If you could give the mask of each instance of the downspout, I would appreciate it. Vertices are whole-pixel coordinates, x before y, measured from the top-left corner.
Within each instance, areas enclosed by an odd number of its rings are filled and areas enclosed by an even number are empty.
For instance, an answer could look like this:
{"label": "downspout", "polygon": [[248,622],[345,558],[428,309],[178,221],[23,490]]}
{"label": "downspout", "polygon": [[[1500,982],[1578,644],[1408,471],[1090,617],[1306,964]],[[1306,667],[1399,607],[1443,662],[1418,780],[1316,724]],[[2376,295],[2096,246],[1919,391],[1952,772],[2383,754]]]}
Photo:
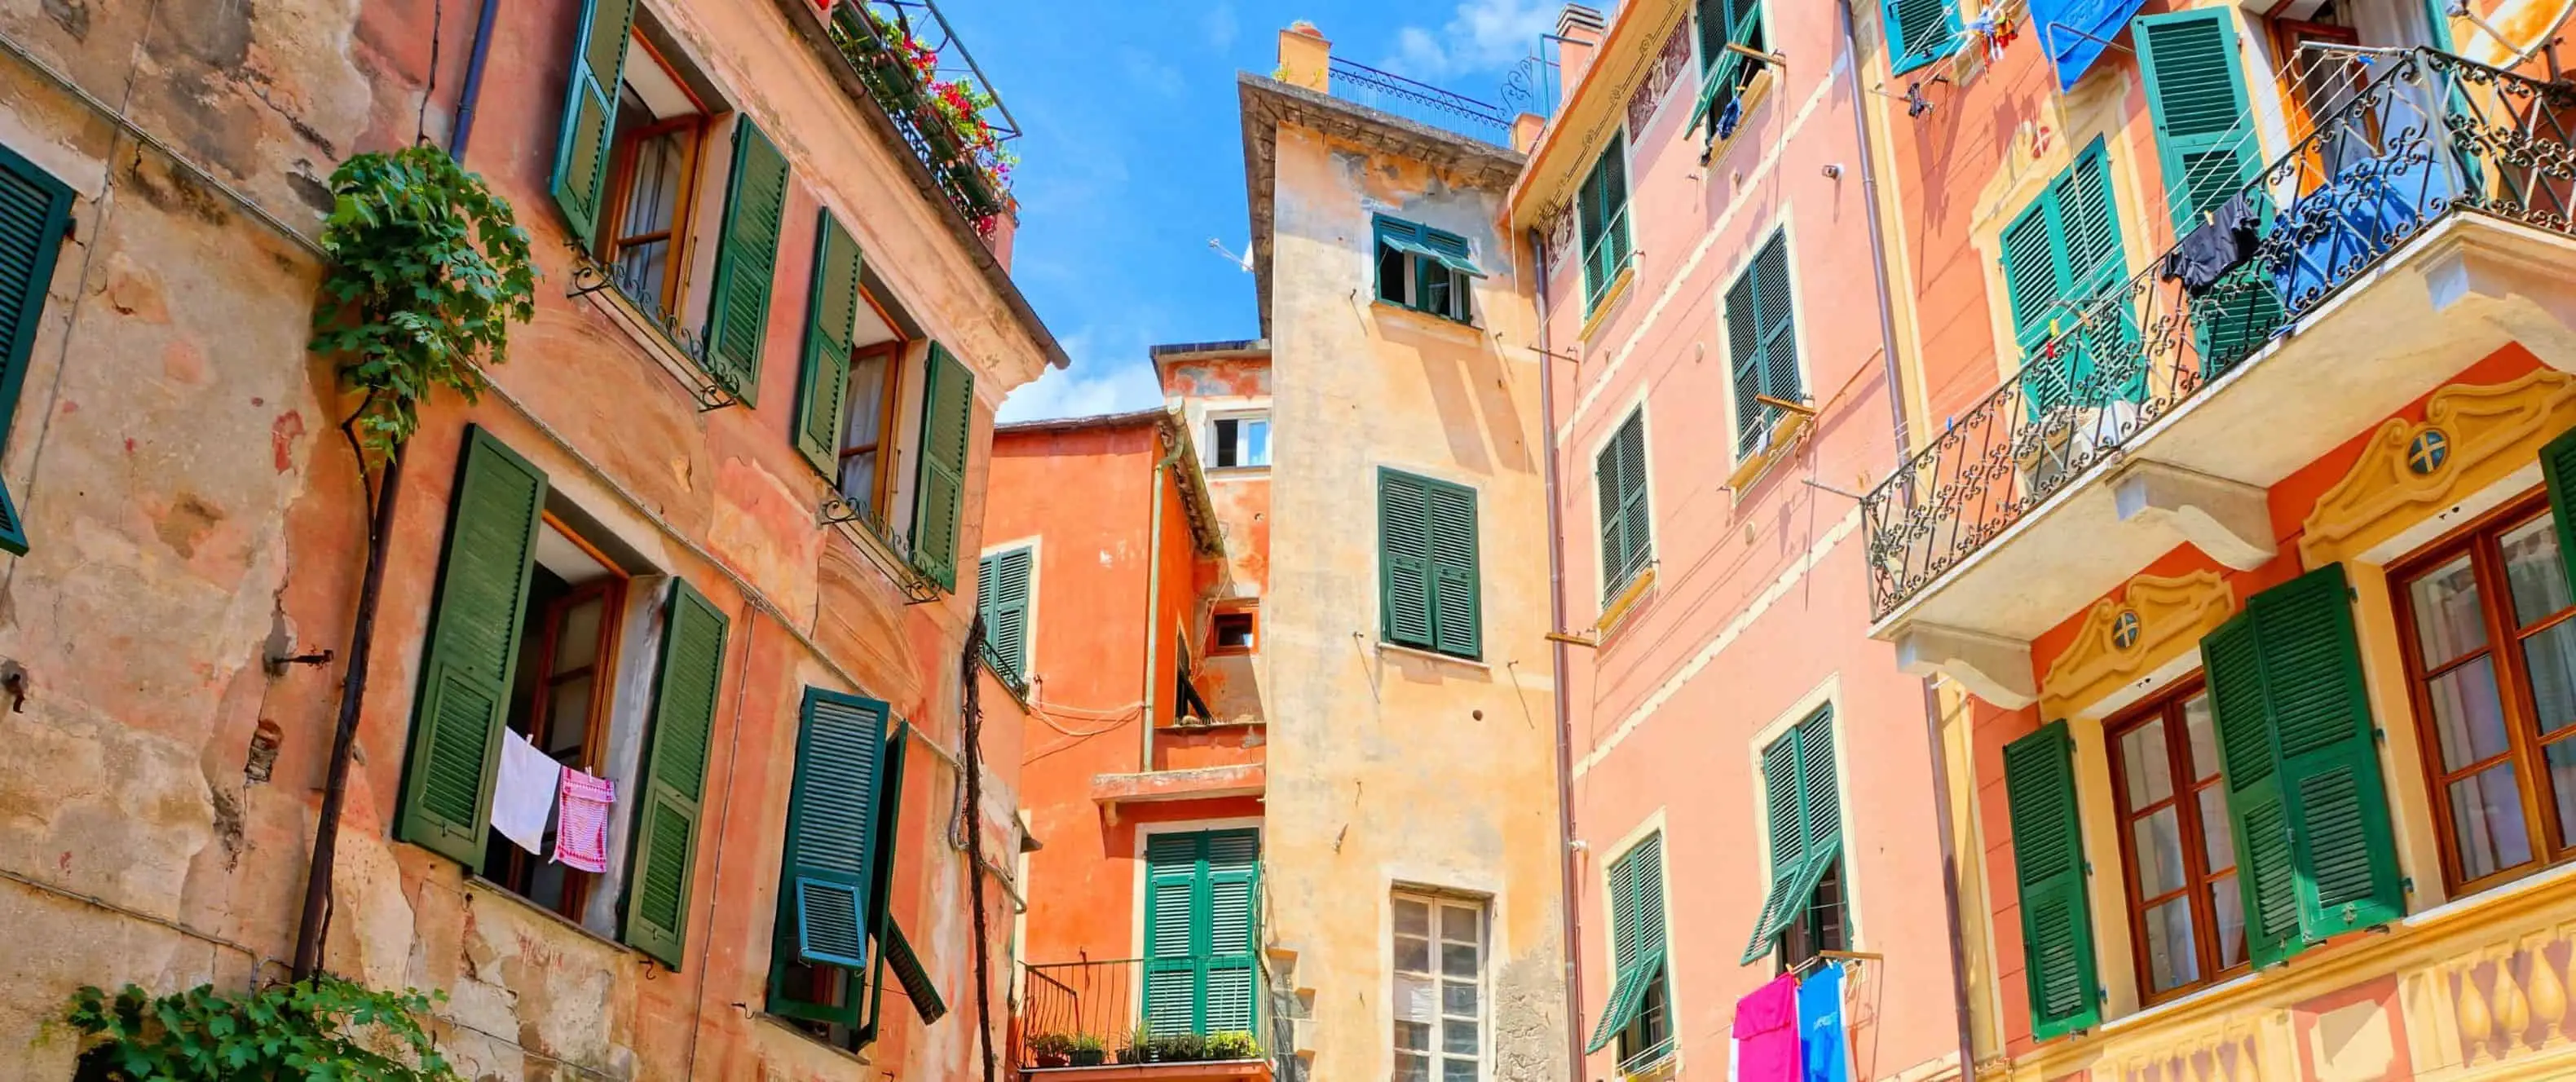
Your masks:
{"label": "downspout", "polygon": [[498,0],[482,0],[466,73],[453,123],[449,149],[452,157],[461,164],[469,140],[488,54],[492,28],[497,12]]}
{"label": "downspout", "polygon": [[[1570,710],[1565,690],[1568,672],[1568,645],[1551,638],[1552,683],[1556,734],[1556,774],[1560,835],[1559,851],[1564,983],[1567,993],[1569,1080],[1583,1079],[1586,1043],[1581,1022],[1582,976],[1580,965],[1581,924],[1579,916],[1574,817],[1571,790]],[[1529,232],[1537,315],[1541,375],[1542,441],[1548,536],[1548,562],[1550,582],[1550,631],[1562,632],[1566,621],[1563,581],[1563,537],[1559,504],[1560,484],[1554,412],[1544,249],[1536,229]]]}
{"label": "downspout", "polygon": [[[1896,469],[1903,470],[1912,446],[1896,343],[1885,236],[1865,91],[1860,79],[1860,55],[1851,0],[1840,0],[1839,8],[1851,90],[1855,134],[1872,255],[1884,375],[1889,399]],[[1954,810],[1951,806],[1946,751],[1942,737],[1938,696],[1931,678],[1921,680],[1936,824],[1939,842],[1960,1078],[1972,1078],[1975,1064],[1967,964],[1958,881],[1959,863],[1953,836]]]}
{"label": "downspout", "polygon": [[[1160,615],[1162,530],[1165,479],[1178,460],[1181,445],[1175,440],[1167,440],[1169,447],[1156,462],[1153,472],[1149,529],[1148,607],[1144,657],[1144,713],[1140,719],[1141,741],[1140,773],[1153,771],[1154,735],[1157,716],[1157,679]],[[1167,436],[1165,428],[1157,427],[1158,436]]]}

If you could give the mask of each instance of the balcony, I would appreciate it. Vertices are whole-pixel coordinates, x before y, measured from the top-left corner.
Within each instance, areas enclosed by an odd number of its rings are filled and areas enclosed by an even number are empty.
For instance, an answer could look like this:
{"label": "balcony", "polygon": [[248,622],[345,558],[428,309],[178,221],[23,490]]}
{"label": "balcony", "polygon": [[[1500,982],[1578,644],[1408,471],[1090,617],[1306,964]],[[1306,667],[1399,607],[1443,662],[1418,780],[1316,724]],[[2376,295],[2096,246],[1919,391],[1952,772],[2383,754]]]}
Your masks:
{"label": "balcony", "polygon": [[[1510,148],[1515,114],[1506,108],[1365,65],[1334,55],[1329,61],[1329,85],[1332,96],[1444,132]],[[1550,70],[1534,57],[1524,61],[1506,84],[1507,95],[1519,106],[1542,109],[1541,100],[1553,100],[1552,92],[1542,97],[1535,87]]]}
{"label": "balcony", "polygon": [[1271,1035],[1274,1031],[1267,977],[1258,954],[1024,965],[1022,1029],[1013,1049],[1013,1064],[1033,1078],[1064,1068],[1087,1082],[1106,1079],[1175,1082],[1273,1079]]}
{"label": "balcony", "polygon": [[981,233],[989,235],[1016,206],[1010,195],[1010,176],[1017,159],[1007,145],[1021,134],[1013,118],[935,4],[927,0],[830,0],[830,35],[877,105],[892,122],[950,203]]}
{"label": "balcony", "polygon": [[[2264,499],[2268,487],[2508,343],[2519,342],[2555,368],[2576,368],[2576,144],[2576,85],[2542,82],[2420,48],[2372,55],[2370,81],[2240,190],[2259,216],[2252,256],[2196,294],[2159,276],[2165,257],[2065,316],[2015,376],[1965,411],[1862,501],[1876,633],[1910,655],[2017,647],[2186,540],[2231,567],[2260,567],[2276,550]],[[1907,651],[1906,638],[1929,628],[1931,640]],[[2018,706],[2015,688],[1985,697]]]}

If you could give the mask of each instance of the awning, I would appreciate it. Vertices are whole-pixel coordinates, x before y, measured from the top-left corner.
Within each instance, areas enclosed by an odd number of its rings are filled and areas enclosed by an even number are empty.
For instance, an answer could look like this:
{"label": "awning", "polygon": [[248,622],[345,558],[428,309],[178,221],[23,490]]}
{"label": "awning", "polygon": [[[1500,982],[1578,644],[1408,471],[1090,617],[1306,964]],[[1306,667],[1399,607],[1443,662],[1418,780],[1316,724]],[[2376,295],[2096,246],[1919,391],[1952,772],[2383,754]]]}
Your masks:
{"label": "awning", "polygon": [[1488,276],[1472,262],[1463,256],[1438,250],[1414,241],[1386,233],[1379,237],[1380,242],[1400,252],[1433,260],[1459,274],[1480,278]]}
{"label": "awning", "polygon": [[2143,5],[2143,0],[2028,0],[2029,20],[2057,71],[2061,91],[2071,89]]}
{"label": "awning", "polygon": [[1778,935],[1803,914],[1822,877],[1839,855],[1839,834],[1827,837],[1812,855],[1775,876],[1740,964],[1748,965],[1769,954]]}
{"label": "awning", "polygon": [[1586,1049],[1587,1054],[1599,1051],[1635,1020],[1643,1005],[1645,994],[1655,978],[1661,974],[1665,958],[1665,949],[1656,946],[1619,970],[1610,996]]}

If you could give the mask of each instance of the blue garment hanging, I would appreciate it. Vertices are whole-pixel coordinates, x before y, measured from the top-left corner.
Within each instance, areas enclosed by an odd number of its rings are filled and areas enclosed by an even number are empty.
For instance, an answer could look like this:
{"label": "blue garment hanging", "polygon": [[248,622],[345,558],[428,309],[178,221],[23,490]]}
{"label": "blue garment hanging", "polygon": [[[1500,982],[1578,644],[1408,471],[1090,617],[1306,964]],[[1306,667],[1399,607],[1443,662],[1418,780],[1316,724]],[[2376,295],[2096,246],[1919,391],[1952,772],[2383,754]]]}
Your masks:
{"label": "blue garment hanging", "polygon": [[1844,966],[1840,961],[1825,961],[1801,980],[1797,992],[1797,1005],[1801,1036],[1801,1082],[1851,1082],[1849,1058],[1847,1054],[1843,1013],[1844,987]]}
{"label": "blue garment hanging", "polygon": [[2029,25],[2038,36],[2056,69],[2061,92],[2072,88],[2143,5],[2144,0],[2028,0]]}

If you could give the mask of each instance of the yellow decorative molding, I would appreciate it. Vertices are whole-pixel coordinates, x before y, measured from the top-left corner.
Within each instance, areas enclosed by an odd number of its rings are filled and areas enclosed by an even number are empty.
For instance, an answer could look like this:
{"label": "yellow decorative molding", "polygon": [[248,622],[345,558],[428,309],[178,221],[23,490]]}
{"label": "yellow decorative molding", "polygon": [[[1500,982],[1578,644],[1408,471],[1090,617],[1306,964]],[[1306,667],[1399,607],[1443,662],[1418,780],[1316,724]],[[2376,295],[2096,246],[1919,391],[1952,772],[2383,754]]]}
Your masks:
{"label": "yellow decorative molding", "polygon": [[2218,571],[2204,570],[2180,577],[2138,576],[2129,581],[2119,597],[2098,601],[2088,613],[2073,642],[2052,662],[2041,683],[2041,704],[2046,717],[2064,717],[2195,648],[2200,639],[2236,611],[2232,588]]}
{"label": "yellow decorative molding", "polygon": [[2300,550],[2304,564],[2311,568],[2357,556],[2436,512],[2532,463],[2549,439],[2576,425],[2576,376],[2540,368],[2508,383],[2489,385],[2453,385],[2436,392],[2428,402],[2423,423],[2392,417],[2373,433],[2353,468],[2320,499],[2304,523]]}

